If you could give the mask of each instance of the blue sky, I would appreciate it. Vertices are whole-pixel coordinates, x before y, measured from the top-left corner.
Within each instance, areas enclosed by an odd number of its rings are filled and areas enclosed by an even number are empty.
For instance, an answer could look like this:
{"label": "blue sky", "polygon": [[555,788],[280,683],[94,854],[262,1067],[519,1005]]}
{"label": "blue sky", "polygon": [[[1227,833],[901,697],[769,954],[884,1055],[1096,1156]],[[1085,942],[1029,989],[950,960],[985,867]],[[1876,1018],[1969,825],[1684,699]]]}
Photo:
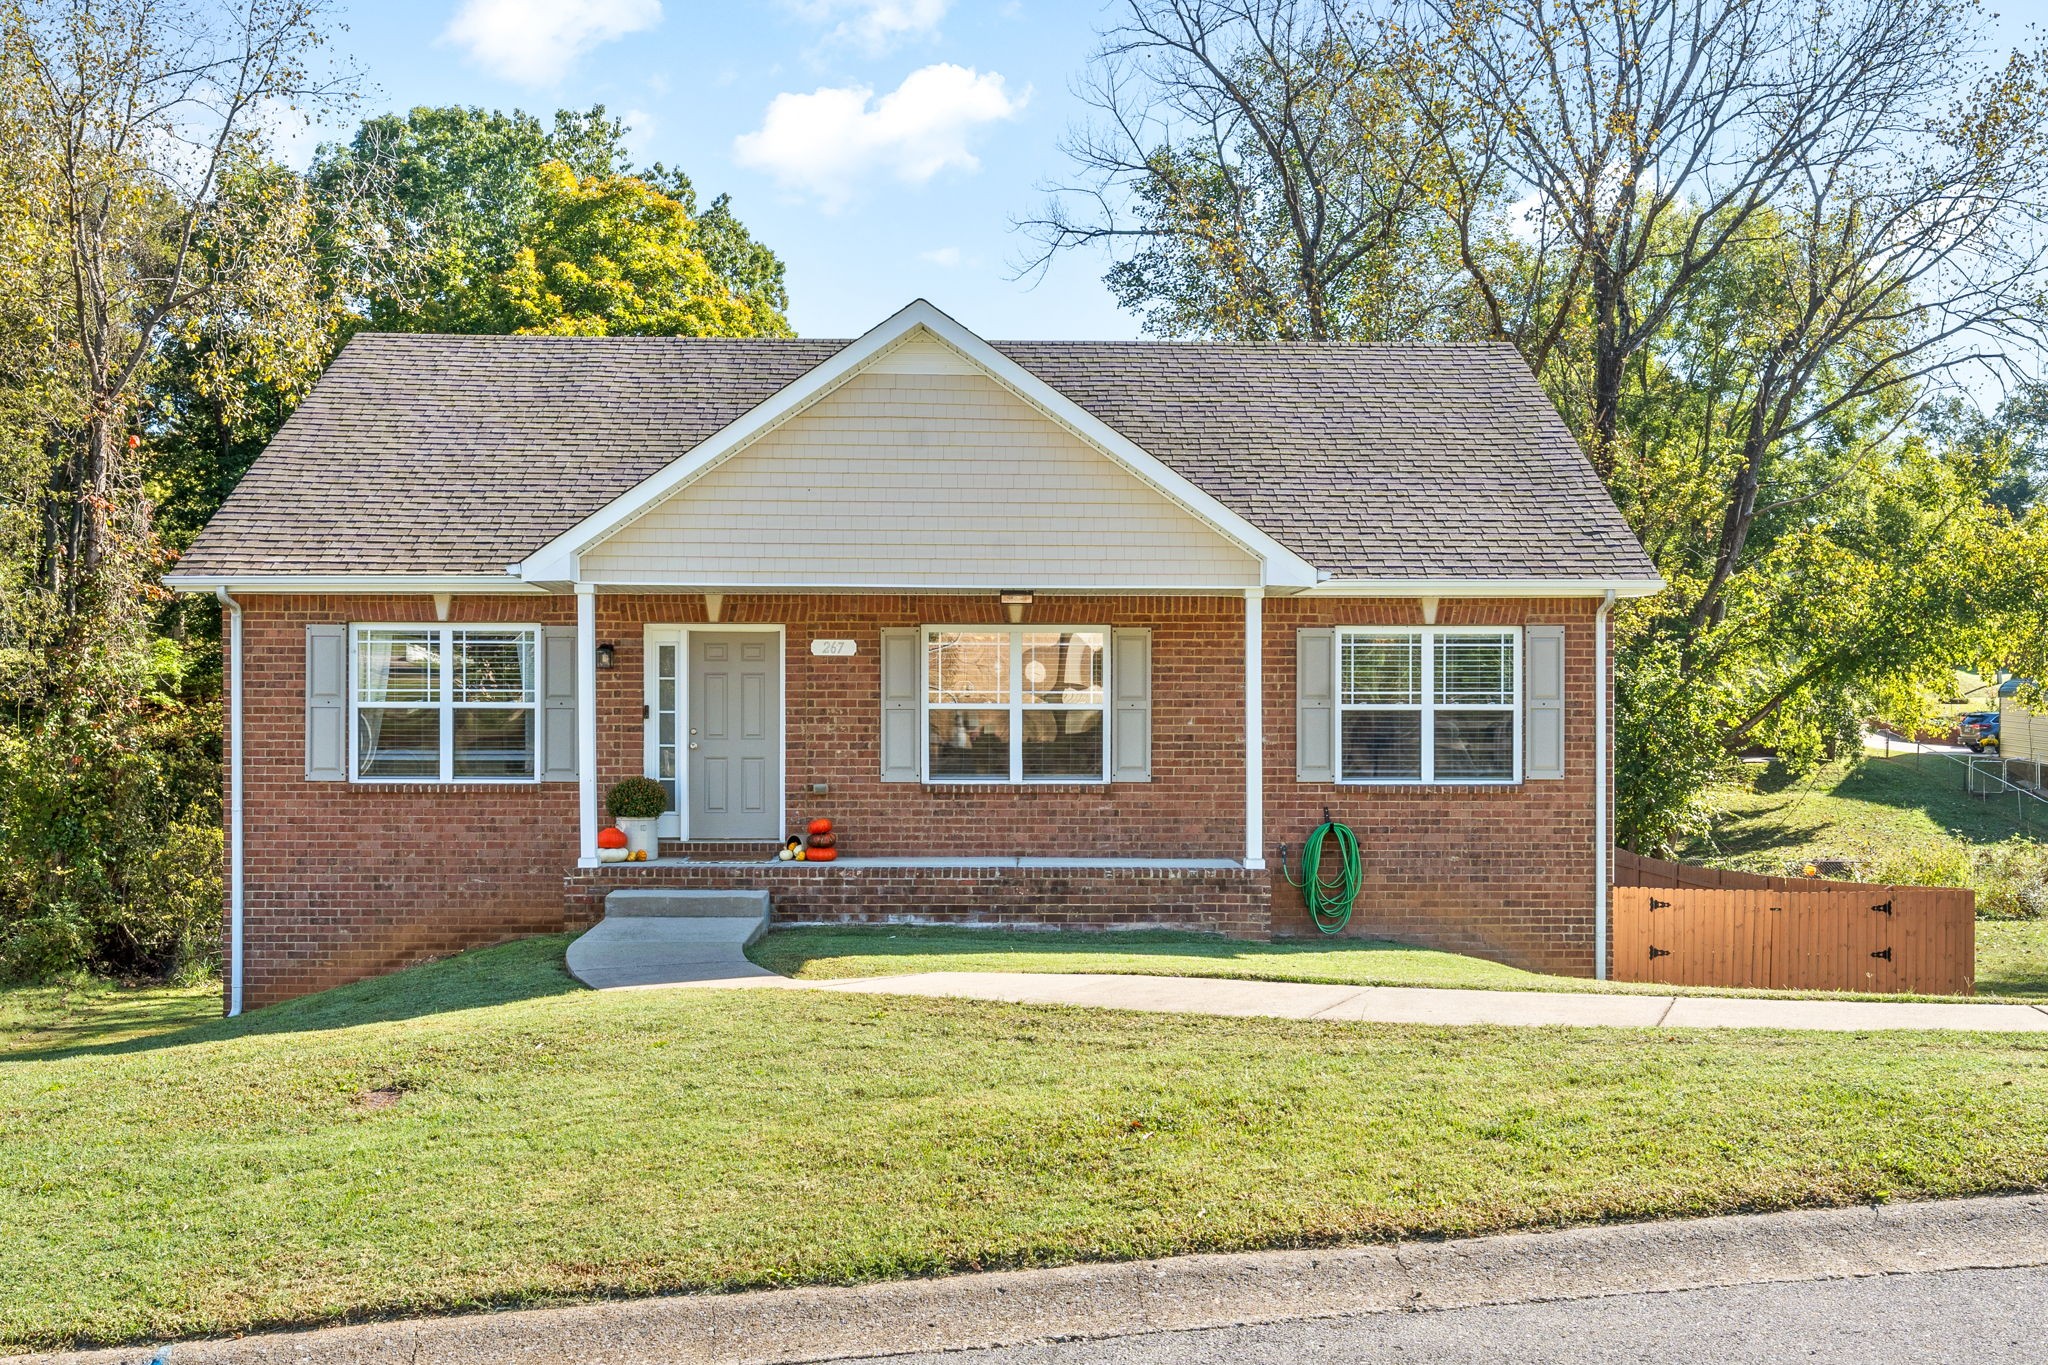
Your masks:
{"label": "blue sky", "polygon": [[[1026,244],[1008,223],[1043,202],[1034,186],[1062,169],[1058,138],[1081,110],[1068,91],[1095,44],[1095,28],[1111,13],[1091,1],[777,0],[746,4],[685,0],[352,0],[337,45],[367,77],[362,112],[449,102],[547,112],[599,102],[630,120],[635,156],[685,169],[705,196],[728,190],[743,221],[787,262],[793,322],[802,335],[857,335],[914,297],[926,296],[986,336],[1099,338],[1137,335],[1135,321],[1116,307],[1101,284],[1101,260],[1066,258],[1036,287],[1009,278]],[[286,153],[303,160],[311,139],[294,138]]]}
{"label": "blue sky", "polygon": [[[1011,278],[1027,244],[1008,224],[1043,203],[1037,184],[1064,172],[1058,139],[1086,111],[1069,91],[1114,9],[1095,0],[509,0],[352,0],[337,45],[368,78],[362,112],[450,102],[547,112],[599,102],[630,120],[635,155],[685,169],[705,196],[728,190],[742,219],[787,262],[794,326],[808,336],[857,335],[914,297],[926,296],[984,335],[1000,338],[1136,336],[1136,320],[1116,307],[1100,281],[1105,261],[1070,255],[1036,283]],[[2017,41],[2028,25],[2048,22],[2048,0],[2006,4],[1998,36]],[[286,148],[303,160],[310,137]]]}

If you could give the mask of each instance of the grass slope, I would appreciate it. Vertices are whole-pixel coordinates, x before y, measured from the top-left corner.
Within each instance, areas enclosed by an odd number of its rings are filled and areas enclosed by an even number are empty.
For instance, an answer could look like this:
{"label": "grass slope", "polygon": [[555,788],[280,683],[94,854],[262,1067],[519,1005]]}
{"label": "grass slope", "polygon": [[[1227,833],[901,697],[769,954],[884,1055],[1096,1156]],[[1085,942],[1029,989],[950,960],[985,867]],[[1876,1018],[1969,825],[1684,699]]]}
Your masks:
{"label": "grass slope", "polygon": [[559,938],[506,945],[227,1021],[0,1066],[1,1345],[50,1346],[609,1294],[857,1280],[971,1268],[1424,1235],[2048,1186],[2048,1041],[2023,1037],[1445,1029],[1172,1017],[786,992],[582,992],[565,978]]}
{"label": "grass slope", "polygon": [[1963,769],[1939,754],[1901,753],[1888,757],[1872,751],[1858,760],[1829,765],[1797,780],[1775,765],[1756,768],[1751,785],[1726,787],[1717,794],[1718,816],[1711,839],[1686,851],[1689,858],[1773,873],[1807,862],[1837,859],[1875,866],[1893,861],[1903,852],[1954,841],[1978,845],[2048,837],[2048,823],[2020,818],[2013,802],[1974,799],[1963,790]]}

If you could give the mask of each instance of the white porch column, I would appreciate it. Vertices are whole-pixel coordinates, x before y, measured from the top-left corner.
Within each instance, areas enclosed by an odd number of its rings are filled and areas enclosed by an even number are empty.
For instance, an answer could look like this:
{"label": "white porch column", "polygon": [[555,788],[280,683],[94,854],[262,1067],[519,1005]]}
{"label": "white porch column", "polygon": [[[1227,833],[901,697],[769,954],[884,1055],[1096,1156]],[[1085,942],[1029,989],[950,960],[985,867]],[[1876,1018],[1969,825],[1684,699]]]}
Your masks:
{"label": "white porch column", "polygon": [[577,772],[580,827],[580,865],[597,865],[598,808],[597,803],[597,696],[595,586],[587,582],[575,583],[576,605]]}
{"label": "white porch column", "polygon": [[1262,626],[1263,588],[1245,589],[1245,687],[1246,839],[1244,865],[1250,869],[1262,869],[1267,865],[1263,856],[1263,631]]}

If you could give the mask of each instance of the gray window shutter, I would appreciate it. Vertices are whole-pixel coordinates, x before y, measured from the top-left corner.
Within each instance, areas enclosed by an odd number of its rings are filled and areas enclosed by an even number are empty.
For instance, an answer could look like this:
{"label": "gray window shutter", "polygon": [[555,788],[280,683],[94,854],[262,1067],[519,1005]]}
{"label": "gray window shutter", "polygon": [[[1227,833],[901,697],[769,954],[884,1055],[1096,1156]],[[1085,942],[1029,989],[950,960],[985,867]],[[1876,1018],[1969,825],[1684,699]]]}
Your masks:
{"label": "gray window shutter", "polygon": [[577,777],[577,676],[576,627],[564,625],[544,627],[540,665],[542,709],[540,743],[540,779],[544,781],[574,781]]}
{"label": "gray window shutter", "polygon": [[1564,777],[1564,708],[1565,670],[1564,627],[1547,625],[1526,627],[1524,699],[1525,717],[1525,779],[1560,779]]}
{"label": "gray window shutter", "polygon": [[1113,632],[1111,673],[1114,701],[1111,737],[1112,749],[1111,780],[1115,782],[1145,782],[1151,780],[1151,712],[1152,708],[1151,659],[1152,635],[1150,629],[1120,629]]}
{"label": "gray window shutter", "polygon": [[922,691],[921,631],[915,628],[889,628],[880,632],[881,696],[881,777],[883,781],[916,782],[921,779],[920,703]]}
{"label": "gray window shutter", "polygon": [[1303,629],[1297,632],[1296,682],[1297,686],[1296,735],[1297,780],[1303,782],[1331,782],[1336,780],[1335,667],[1336,632],[1331,629]]}
{"label": "gray window shutter", "polygon": [[347,625],[319,624],[307,626],[306,658],[305,778],[310,781],[343,781],[347,779],[348,749],[347,718]]}

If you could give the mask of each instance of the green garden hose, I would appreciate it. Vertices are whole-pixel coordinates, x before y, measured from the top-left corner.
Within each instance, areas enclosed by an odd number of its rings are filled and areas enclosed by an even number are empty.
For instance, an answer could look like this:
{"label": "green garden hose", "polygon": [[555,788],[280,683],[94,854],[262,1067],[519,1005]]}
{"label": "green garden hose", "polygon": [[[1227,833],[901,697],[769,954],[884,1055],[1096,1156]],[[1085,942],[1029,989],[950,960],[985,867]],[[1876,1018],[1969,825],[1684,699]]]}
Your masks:
{"label": "green garden hose", "polygon": [[[1298,882],[1287,869],[1285,843],[1280,848],[1283,875],[1289,884],[1301,890],[1310,917],[1322,934],[1335,935],[1346,927],[1362,881],[1362,862],[1359,844],[1351,828],[1330,818],[1329,810],[1324,809],[1325,821],[1311,832],[1302,850],[1302,877]],[[1341,863],[1335,878],[1325,877],[1322,866],[1325,840],[1334,838]]]}

